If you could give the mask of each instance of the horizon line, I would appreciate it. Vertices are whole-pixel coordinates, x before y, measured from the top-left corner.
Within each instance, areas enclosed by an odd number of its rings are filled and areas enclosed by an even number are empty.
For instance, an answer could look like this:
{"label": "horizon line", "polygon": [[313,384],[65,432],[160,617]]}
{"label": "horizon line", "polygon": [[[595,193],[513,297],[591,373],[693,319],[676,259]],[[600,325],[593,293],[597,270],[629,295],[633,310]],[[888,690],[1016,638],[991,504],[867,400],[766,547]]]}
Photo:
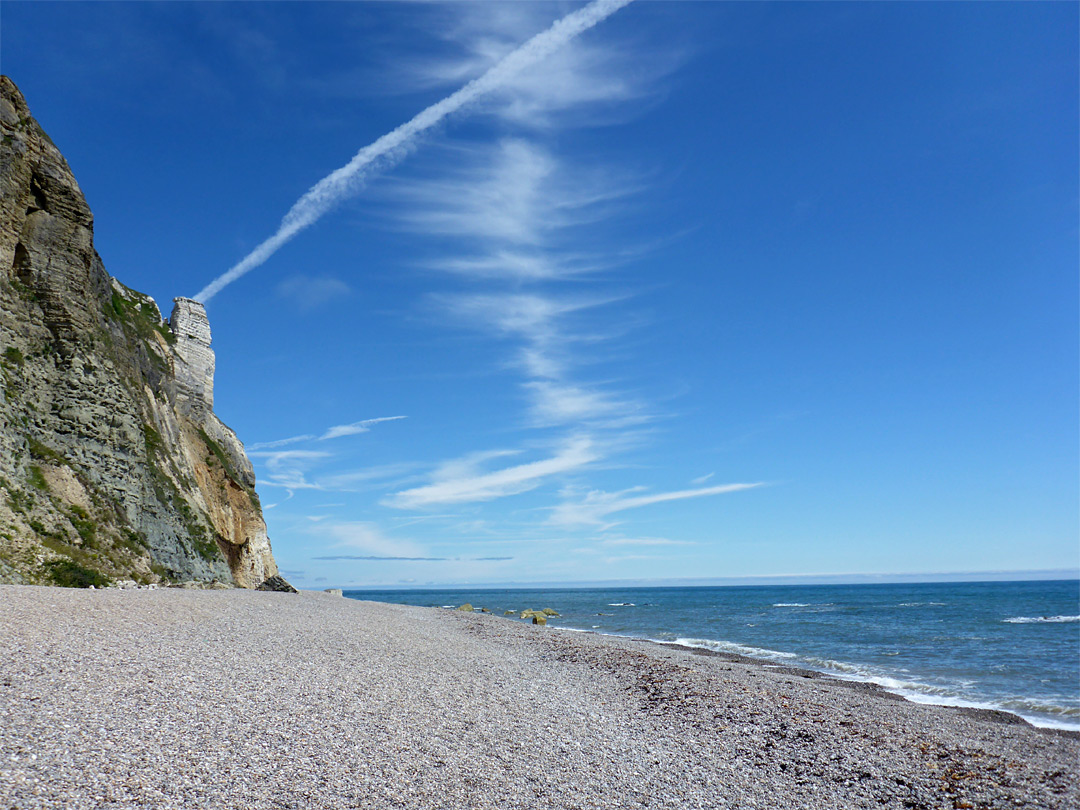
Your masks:
{"label": "horizon line", "polygon": [[751,575],[730,577],[689,577],[570,580],[549,580],[527,581],[511,580],[477,583],[449,582],[401,583],[380,583],[337,585],[317,584],[321,587],[336,587],[346,590],[415,590],[577,588],[657,587],[732,587],[751,585],[767,585],[922,584],[1043,581],[1067,581],[1080,580],[1080,568],[1060,568],[1056,569],[1036,569],[934,572]]}

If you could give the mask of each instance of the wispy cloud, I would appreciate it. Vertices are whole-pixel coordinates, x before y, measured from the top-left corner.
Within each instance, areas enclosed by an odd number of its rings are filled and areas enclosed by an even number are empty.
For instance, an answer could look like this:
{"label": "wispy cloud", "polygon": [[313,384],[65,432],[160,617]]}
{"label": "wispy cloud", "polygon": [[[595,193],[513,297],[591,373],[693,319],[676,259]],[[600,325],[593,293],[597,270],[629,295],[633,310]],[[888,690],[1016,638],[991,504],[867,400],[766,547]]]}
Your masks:
{"label": "wispy cloud", "polygon": [[610,538],[602,541],[602,545],[611,547],[624,546],[673,546],[696,545],[696,543],[689,541],[682,541],[663,538],[644,537],[634,538],[621,538]]}
{"label": "wispy cloud", "polygon": [[624,427],[646,421],[650,418],[643,404],[604,390],[595,385],[590,388],[572,384],[558,383],[547,380],[526,382],[523,387],[532,395],[531,414],[533,423],[542,426],[580,423],[603,424],[609,427]]}
{"label": "wispy cloud", "polygon": [[565,245],[566,237],[573,234],[580,240],[589,235],[582,227],[611,217],[620,201],[640,190],[641,182],[624,171],[622,177],[596,166],[568,165],[542,144],[520,138],[506,138],[492,146],[460,144],[445,150],[440,161],[431,163],[432,173],[422,179],[400,180],[383,193],[393,206],[399,226],[429,236],[448,236],[461,241],[461,249],[440,259],[427,261],[426,265],[476,279],[531,282],[571,279],[611,265],[610,258],[600,262],[598,253]]}
{"label": "wispy cloud", "polygon": [[285,454],[262,454],[263,451],[307,441],[324,441],[369,432],[372,425],[384,422],[401,420],[408,417],[403,416],[379,417],[330,427],[320,435],[312,434],[303,434],[282,439],[263,442],[252,444],[248,449],[250,455],[274,455],[281,456]]}
{"label": "wispy cloud", "polygon": [[546,427],[563,425],[591,429],[639,424],[653,418],[652,410],[635,397],[602,383],[576,379],[575,368],[584,363],[579,346],[596,346],[606,338],[601,328],[575,323],[573,319],[588,311],[619,300],[619,296],[557,296],[520,292],[448,295],[441,299],[444,308],[457,321],[487,329],[498,335],[519,341],[515,364],[527,376],[521,387],[528,403],[528,420],[533,426]]}
{"label": "wispy cloud", "polygon": [[340,472],[326,473],[318,477],[319,486],[327,491],[350,492],[400,485],[405,481],[418,480],[415,475],[423,465],[411,462],[399,462],[397,463],[352,469]]}
{"label": "wispy cloud", "polygon": [[423,549],[412,540],[389,537],[374,523],[360,521],[335,523],[318,527],[319,534],[336,540],[335,546],[352,548],[374,557],[394,557],[417,558],[426,556]]}
{"label": "wispy cloud", "polygon": [[322,451],[304,450],[278,450],[268,449],[262,450],[248,449],[248,455],[253,458],[260,459],[268,472],[261,480],[261,484],[265,486],[283,487],[289,490],[316,489],[321,488],[306,479],[306,473],[315,462],[328,458],[330,454]]}
{"label": "wispy cloud", "polygon": [[603,559],[604,565],[611,565],[631,561],[655,560],[658,557],[651,555],[629,554],[631,555],[626,555],[607,557]]}
{"label": "wispy cloud", "polygon": [[[676,67],[681,58],[673,48],[660,50],[641,41],[602,39],[577,40],[548,57],[542,71],[518,74],[487,98],[481,109],[513,125],[544,129],[570,123],[577,125],[613,122],[629,101],[640,103],[656,92],[658,80]],[[547,7],[540,3],[508,3],[504,4],[459,4],[437,20],[440,37],[461,49],[458,57],[427,58],[396,67],[408,71],[404,78],[405,85],[415,89],[449,86],[480,74],[514,48],[515,44],[542,26]]]}
{"label": "wispy cloud", "polygon": [[497,90],[627,4],[631,0],[594,0],[586,6],[570,13],[501,58],[484,73],[441,101],[427,108],[412,119],[359,151],[350,162],[321,180],[299,199],[286,214],[277,231],[236,264],[197,293],[195,299],[207,302],[226,286],[261,265],[289,241],[362,187],[369,173],[375,168],[393,165],[407,154],[418,135],[439,123],[448,116],[487,94]]}
{"label": "wispy cloud", "polygon": [[327,277],[310,277],[302,275],[296,275],[279,282],[275,290],[276,296],[303,312],[308,312],[349,296],[352,291],[349,285],[339,279]]}
{"label": "wispy cloud", "polygon": [[331,556],[316,556],[311,559],[327,561],[343,561],[347,560],[362,561],[391,561],[424,562],[471,561],[510,561],[515,557],[507,556],[467,557],[418,557],[396,556],[362,555],[333,555]]}
{"label": "wispy cloud", "polygon": [[[436,154],[429,153],[416,176],[397,179],[385,192],[383,211],[399,226],[427,237],[432,254],[420,261],[426,267],[441,270],[479,290],[429,297],[449,319],[510,342],[508,366],[522,373],[523,424],[534,429],[563,428],[570,438],[605,433],[605,443],[613,444],[612,434],[655,418],[654,409],[615,380],[599,380],[584,371],[598,362],[605,342],[624,333],[629,317],[608,310],[631,296],[626,291],[579,292],[633,257],[624,235],[614,251],[600,224],[625,210],[645,186],[640,171],[595,160],[567,160],[552,137],[559,128],[602,123],[591,114],[652,93],[664,71],[661,58],[642,68],[640,59],[606,40],[568,42],[533,77],[516,76],[487,97],[479,109],[502,118],[508,133],[493,145],[479,142],[444,143]],[[479,75],[537,26],[540,5],[514,4],[487,7],[456,6],[439,22],[448,42],[457,43],[464,55],[456,61],[426,61],[412,65],[417,83],[429,88]],[[398,508],[486,501],[533,489],[549,475],[562,472],[563,454],[553,458],[492,471],[439,469],[426,485],[404,489],[381,503]],[[569,282],[576,286],[574,293],[554,291]],[[600,458],[594,445],[588,464]]]}
{"label": "wispy cloud", "polygon": [[274,455],[265,452],[273,449],[315,439],[318,437],[313,434],[305,434],[276,440],[254,443],[246,447],[248,455],[255,457]]}
{"label": "wispy cloud", "polygon": [[313,560],[332,561],[386,561],[409,562],[477,562],[508,561],[515,558],[511,556],[441,556],[429,554],[413,540],[389,536],[375,523],[359,521],[319,525],[319,536],[327,536],[337,540],[333,547],[355,549],[362,553],[337,553],[312,556]]}
{"label": "wispy cloud", "polygon": [[[459,459],[443,465],[432,476],[432,483],[397,493],[384,500],[382,504],[401,509],[413,509],[445,504],[488,501],[525,492],[537,488],[546,478],[580,469],[598,460],[601,456],[595,442],[590,437],[580,436],[569,439],[551,457],[489,472],[478,472],[477,456],[463,460]],[[506,451],[498,451],[498,455],[487,454],[486,459],[506,455]]]}
{"label": "wispy cloud", "polygon": [[504,336],[520,338],[542,349],[551,348],[546,345],[555,341],[563,342],[574,339],[573,327],[565,322],[569,316],[619,300],[616,296],[553,295],[534,292],[501,292],[462,294],[437,299],[455,319],[465,322],[478,323]]}
{"label": "wispy cloud", "polygon": [[407,418],[406,416],[393,416],[369,419],[343,425],[334,426],[330,428],[318,438],[322,441],[369,432],[371,425],[385,422],[401,420]]}
{"label": "wispy cloud", "polygon": [[604,517],[623,511],[665,502],[737,492],[761,486],[761,483],[736,483],[710,487],[637,495],[630,494],[644,491],[640,487],[613,493],[598,491],[589,492],[582,500],[564,502],[554,508],[549,519],[550,523],[563,526],[584,525],[604,525]]}
{"label": "wispy cloud", "polygon": [[277,502],[269,504],[263,503],[262,508],[264,511],[275,508],[291,499],[295,496],[295,491],[291,490],[287,490],[285,498]]}
{"label": "wispy cloud", "polygon": [[[460,525],[481,525],[496,538],[508,524],[483,504],[567,481],[609,465],[612,455],[642,436],[641,424],[657,418],[657,410],[636,385],[606,363],[616,357],[623,337],[641,320],[628,311],[636,300],[634,288],[614,274],[639,257],[640,247],[626,241],[624,226],[613,249],[611,225],[633,211],[649,176],[638,168],[608,165],[594,155],[571,160],[560,149],[560,128],[603,123],[623,101],[648,97],[673,59],[642,67],[641,53],[591,39],[577,40],[548,55],[543,69],[504,77],[472,110],[499,117],[503,137],[494,143],[444,142],[410,167],[420,170],[390,183],[377,202],[393,226],[425,237],[415,264],[440,274],[438,283],[451,291],[426,296],[442,317],[505,342],[505,360],[499,371],[512,370],[522,399],[521,426],[544,431],[545,445],[525,440],[512,449],[486,450],[441,463],[426,475],[417,475],[418,465],[338,471],[320,477],[305,467],[291,479],[328,491],[387,488],[379,505],[397,510],[461,509]],[[460,60],[412,64],[418,84],[431,88],[481,77],[535,30],[545,7],[531,4],[457,5],[444,13],[458,19],[446,35],[466,54]],[[733,484],[656,493],[639,489],[568,496],[551,509],[547,527],[605,526],[614,514],[669,501],[712,496],[758,485]],[[318,527],[356,551],[324,559],[447,561],[465,558],[435,556],[412,541],[386,535],[372,523],[333,524],[323,520]],[[310,208],[320,217],[325,194],[335,202],[364,180],[367,165],[356,160],[312,189],[283,222],[282,229]],[[598,555],[688,545],[687,541],[641,536],[591,538]],[[357,422],[252,447],[267,450],[361,433],[386,418]],[[425,524],[421,537],[448,536],[453,526]],[[389,163],[398,159],[417,130],[411,130],[386,156]],[[535,525],[514,527],[517,537],[543,529]],[[592,531],[564,533],[576,542]],[[296,466],[315,463],[298,457]]]}

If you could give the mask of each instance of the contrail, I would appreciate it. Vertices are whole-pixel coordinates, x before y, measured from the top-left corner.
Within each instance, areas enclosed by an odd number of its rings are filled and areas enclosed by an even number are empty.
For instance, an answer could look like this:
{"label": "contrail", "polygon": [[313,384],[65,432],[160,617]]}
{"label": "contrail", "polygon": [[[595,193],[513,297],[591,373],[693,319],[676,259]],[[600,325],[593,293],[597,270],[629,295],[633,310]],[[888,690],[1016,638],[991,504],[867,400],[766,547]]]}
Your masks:
{"label": "contrail", "polygon": [[507,80],[536,63],[632,1],[630,0],[594,0],[586,6],[565,16],[504,57],[486,72],[449,96],[424,110],[409,121],[360,150],[347,164],[325,177],[303,195],[285,215],[276,233],[264,241],[233,267],[202,289],[194,298],[205,303],[229,284],[264,263],[282,246],[340,202],[358,191],[372,166],[378,160],[382,166],[389,166],[403,158],[410,141],[468,103],[504,84]]}

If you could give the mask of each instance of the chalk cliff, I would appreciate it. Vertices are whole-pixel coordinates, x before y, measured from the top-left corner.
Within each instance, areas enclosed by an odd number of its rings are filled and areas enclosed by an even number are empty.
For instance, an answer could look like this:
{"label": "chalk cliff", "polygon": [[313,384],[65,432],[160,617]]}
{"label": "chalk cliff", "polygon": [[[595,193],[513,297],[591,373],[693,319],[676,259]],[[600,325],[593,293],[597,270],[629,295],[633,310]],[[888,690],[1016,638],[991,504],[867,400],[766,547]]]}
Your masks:
{"label": "chalk cliff", "polygon": [[110,277],[93,246],[93,216],[63,156],[30,114],[22,95],[8,77],[0,77],[0,534],[0,582],[75,584],[103,583],[107,579],[148,583],[197,580],[253,587],[278,574],[254,485],[252,466],[235,434],[213,414],[214,359],[205,309],[196,301],[179,297],[166,323],[153,300]]}

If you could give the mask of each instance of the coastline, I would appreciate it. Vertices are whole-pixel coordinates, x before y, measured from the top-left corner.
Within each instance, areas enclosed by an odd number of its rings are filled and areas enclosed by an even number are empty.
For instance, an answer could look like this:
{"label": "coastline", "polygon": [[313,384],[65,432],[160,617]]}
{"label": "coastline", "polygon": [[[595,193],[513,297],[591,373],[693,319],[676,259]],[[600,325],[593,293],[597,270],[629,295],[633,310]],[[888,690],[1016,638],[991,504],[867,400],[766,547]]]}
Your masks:
{"label": "coastline", "polygon": [[817,586],[796,591],[775,587],[727,588],[560,588],[553,591],[499,588],[477,592],[428,588],[345,592],[346,597],[447,608],[468,600],[516,620],[521,605],[553,605],[561,614],[550,623],[562,629],[677,644],[760,659],[763,665],[774,664],[813,670],[838,679],[873,683],[916,703],[1006,712],[1039,727],[1080,732],[1080,694],[1077,690],[1077,611],[1071,607],[1079,596],[1080,581],[1067,580],[1044,583],[938,583]]}
{"label": "coastline", "polygon": [[839,686],[853,689],[883,699],[904,701],[916,705],[930,706],[936,709],[954,712],[988,722],[1028,727],[1036,731],[1080,741],[1080,729],[1066,728],[1057,726],[1041,725],[1017,713],[997,708],[990,708],[974,705],[961,705],[935,702],[931,699],[917,700],[869,679],[847,678],[825,671],[798,666],[778,663],[764,659],[732,653],[717,651],[706,648],[651,639],[634,639],[648,643],[685,650],[691,654],[718,657],[725,660],[755,665],[765,668],[785,671],[789,675],[810,679],[822,679]]}
{"label": "coastline", "polygon": [[90,591],[3,585],[0,589],[0,645],[8,652],[0,666],[0,805],[16,807],[392,807],[1017,807],[1065,808],[1080,805],[1080,733],[1032,727],[1011,714],[913,703],[871,684],[731,654],[666,643],[524,625],[488,615],[360,601],[314,592],[296,595],[240,591]]}

